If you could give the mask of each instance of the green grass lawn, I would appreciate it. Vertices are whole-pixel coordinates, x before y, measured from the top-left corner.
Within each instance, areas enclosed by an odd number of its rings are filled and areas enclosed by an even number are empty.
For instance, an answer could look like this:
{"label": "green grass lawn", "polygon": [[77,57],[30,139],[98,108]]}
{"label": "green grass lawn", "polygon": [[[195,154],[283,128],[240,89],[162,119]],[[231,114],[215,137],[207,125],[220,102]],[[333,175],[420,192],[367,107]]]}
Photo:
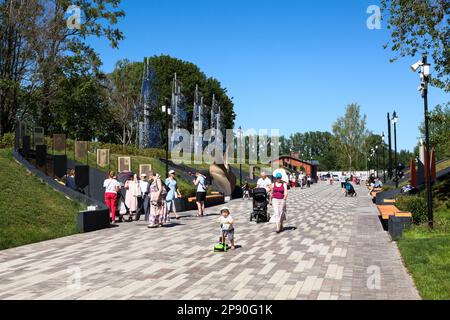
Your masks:
{"label": "green grass lawn", "polygon": [[435,231],[430,231],[427,226],[415,226],[410,230],[405,232],[403,239],[399,243],[399,248],[405,262],[406,266],[412,275],[416,285],[423,299],[430,300],[450,300],[450,179],[438,183],[434,188],[434,201]]}
{"label": "green grass lawn", "polygon": [[436,232],[430,232],[421,227],[417,227],[405,233],[403,238],[398,244],[407,268],[412,275],[416,285],[423,299],[430,300],[450,300],[450,233]]}
{"label": "green grass lawn", "polygon": [[82,205],[68,199],[42,182],[14,160],[10,149],[0,149],[0,177],[3,187],[0,198],[0,250],[70,235],[78,233],[77,220],[77,212],[82,209]]}

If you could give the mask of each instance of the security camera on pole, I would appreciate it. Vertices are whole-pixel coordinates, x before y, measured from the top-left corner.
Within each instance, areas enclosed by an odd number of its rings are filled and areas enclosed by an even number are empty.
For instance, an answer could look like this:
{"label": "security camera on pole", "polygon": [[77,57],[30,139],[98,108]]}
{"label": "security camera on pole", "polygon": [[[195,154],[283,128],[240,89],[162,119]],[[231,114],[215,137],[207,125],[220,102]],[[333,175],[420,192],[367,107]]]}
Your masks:
{"label": "security camera on pole", "polygon": [[430,229],[434,227],[434,222],[432,202],[432,185],[431,178],[430,151],[431,149],[429,135],[429,126],[428,103],[428,84],[430,80],[431,73],[430,72],[430,65],[427,61],[427,55],[423,54],[422,61],[417,62],[411,66],[412,71],[417,72],[420,68],[420,73],[421,83],[418,89],[421,93],[422,97],[424,100],[425,127],[426,151],[426,157],[425,161],[426,173],[427,196],[428,208],[428,215]]}

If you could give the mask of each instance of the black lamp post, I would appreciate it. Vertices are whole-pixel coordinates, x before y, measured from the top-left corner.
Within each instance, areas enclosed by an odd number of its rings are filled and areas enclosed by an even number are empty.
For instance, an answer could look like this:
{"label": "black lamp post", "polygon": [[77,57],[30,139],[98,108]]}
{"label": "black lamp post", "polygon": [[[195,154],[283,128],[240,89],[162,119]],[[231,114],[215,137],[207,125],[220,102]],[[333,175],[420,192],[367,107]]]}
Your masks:
{"label": "black lamp post", "polygon": [[170,141],[169,132],[169,115],[171,115],[171,108],[164,105],[163,107],[162,105],[162,112],[166,113],[165,114],[165,120],[166,140],[165,156],[166,168],[166,179],[169,175],[169,165],[168,161],[169,145]]}
{"label": "black lamp post", "polygon": [[424,102],[425,131],[426,155],[425,163],[426,171],[427,198],[428,206],[428,213],[429,227],[432,228],[434,227],[434,222],[432,198],[431,166],[431,159],[430,157],[431,149],[429,133],[429,126],[428,103],[428,84],[431,76],[430,69],[430,65],[427,60],[427,55],[423,54],[422,61],[419,61],[411,67],[414,73],[418,71],[420,67],[421,85],[418,90],[421,91]]}
{"label": "black lamp post", "polygon": [[389,160],[388,167],[388,178],[391,179],[392,179],[392,143],[391,126],[391,122],[390,113],[387,113],[388,131],[388,146],[389,150],[388,155],[388,162]]}
{"label": "black lamp post", "polygon": [[378,145],[376,146],[375,147],[375,156],[376,166],[377,173],[376,175],[378,179],[379,177],[379,164],[378,151],[378,147],[379,149]]}
{"label": "black lamp post", "polygon": [[382,142],[383,158],[383,162],[382,166],[383,172],[383,180],[385,185],[386,183],[386,167],[385,150],[385,134],[383,131],[382,138]]}
{"label": "black lamp post", "polygon": [[393,115],[394,131],[394,139],[395,151],[394,149],[395,155],[395,176],[396,188],[400,187],[399,186],[398,167],[398,163],[397,144],[397,129],[398,117],[396,111],[394,111]]}
{"label": "black lamp post", "polygon": [[375,148],[372,148],[371,151],[371,156],[374,161],[375,161],[374,166],[375,164],[375,168],[374,169],[376,170],[375,177],[378,178],[378,168],[377,153]]}
{"label": "black lamp post", "polygon": [[[240,185],[242,188],[242,161],[240,161]],[[241,142],[242,140],[242,128],[240,125],[239,130],[239,138]]]}

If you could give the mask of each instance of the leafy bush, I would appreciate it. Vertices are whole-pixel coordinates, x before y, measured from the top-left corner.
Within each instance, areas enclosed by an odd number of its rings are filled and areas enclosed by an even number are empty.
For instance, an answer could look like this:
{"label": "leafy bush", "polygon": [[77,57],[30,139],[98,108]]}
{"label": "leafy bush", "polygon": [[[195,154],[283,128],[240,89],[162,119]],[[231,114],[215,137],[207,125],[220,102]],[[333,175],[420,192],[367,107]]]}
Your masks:
{"label": "leafy bush", "polygon": [[384,185],[382,188],[383,191],[387,191],[392,190],[397,188],[394,186],[388,185]]}
{"label": "leafy bush", "polygon": [[396,204],[399,209],[403,211],[410,212],[412,213],[414,223],[419,225],[427,222],[428,220],[427,208],[427,204],[426,200],[422,197],[418,195],[411,195],[407,196],[401,196],[397,197],[397,200]]}
{"label": "leafy bush", "polygon": [[0,139],[0,148],[6,149],[7,148],[11,148],[14,146],[15,138],[14,134],[12,133],[5,133]]}

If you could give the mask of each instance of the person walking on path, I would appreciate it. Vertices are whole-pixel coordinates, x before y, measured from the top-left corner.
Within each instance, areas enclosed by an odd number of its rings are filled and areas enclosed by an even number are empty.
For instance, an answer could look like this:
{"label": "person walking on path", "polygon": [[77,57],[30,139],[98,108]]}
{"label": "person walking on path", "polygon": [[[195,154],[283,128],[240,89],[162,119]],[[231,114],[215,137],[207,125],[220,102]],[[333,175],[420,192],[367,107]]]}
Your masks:
{"label": "person walking on path", "polygon": [[261,177],[257,182],[257,188],[261,188],[266,189],[267,192],[271,191],[270,190],[270,186],[272,185],[272,181],[267,176],[265,172],[263,172],[261,173]]}
{"label": "person walking on path", "polygon": [[310,188],[312,183],[312,177],[309,175],[308,174],[307,181],[307,188]]}
{"label": "person walking on path", "polygon": [[128,209],[130,217],[131,217],[136,214],[136,212],[138,208],[138,198],[141,194],[141,192],[136,173],[131,179],[126,181],[125,185],[126,193],[125,200],[125,204]]}
{"label": "person walking on path", "polygon": [[304,171],[301,171],[298,178],[301,189],[303,189],[305,185],[305,176],[303,172]]}
{"label": "person walking on path", "polygon": [[150,216],[148,228],[155,228],[164,226],[165,214],[165,198],[166,194],[163,192],[164,188],[160,176],[151,171],[149,175],[152,182],[149,189],[150,199]]}
{"label": "person walking on path", "polygon": [[116,180],[115,175],[116,174],[112,171],[110,172],[109,173],[108,178],[104,181],[103,186],[105,190],[105,203],[108,208],[109,208],[110,220],[113,225],[115,222],[117,196],[120,191],[120,183]]}
{"label": "person walking on path", "polygon": [[342,171],[341,180],[340,178],[341,185],[341,189],[344,189],[345,191],[345,186],[347,181],[347,177],[345,173],[343,172]]}
{"label": "person walking on path", "polygon": [[140,178],[139,182],[139,186],[141,193],[141,194],[138,198],[138,208],[136,216],[136,221],[139,221],[142,214],[144,214],[147,223],[148,222],[149,206],[149,200],[148,196],[149,192],[149,183],[147,179],[147,175],[143,173]]}
{"label": "person walking on path", "polygon": [[204,217],[205,203],[207,192],[207,188],[205,184],[206,182],[206,177],[200,173],[198,171],[196,174],[196,178],[193,182],[195,186],[197,186],[196,200],[198,211],[197,217]]}
{"label": "person walking on path", "polygon": [[166,186],[171,189],[170,190],[167,194],[166,199],[166,206],[167,216],[170,220],[170,212],[173,211],[177,220],[179,220],[179,217],[176,210],[175,205],[175,199],[179,198],[183,197],[182,196],[178,188],[177,180],[176,180],[175,176],[176,174],[174,170],[170,170],[172,171],[169,171],[169,176],[165,181]]}
{"label": "person walking on path", "polygon": [[283,224],[287,219],[287,213],[286,202],[288,195],[288,191],[287,184],[282,181],[282,176],[280,172],[275,176],[276,180],[275,183],[271,185],[270,200],[270,205],[272,205],[274,213],[270,219],[270,223],[276,224],[277,227],[276,232],[279,233],[283,231]]}

